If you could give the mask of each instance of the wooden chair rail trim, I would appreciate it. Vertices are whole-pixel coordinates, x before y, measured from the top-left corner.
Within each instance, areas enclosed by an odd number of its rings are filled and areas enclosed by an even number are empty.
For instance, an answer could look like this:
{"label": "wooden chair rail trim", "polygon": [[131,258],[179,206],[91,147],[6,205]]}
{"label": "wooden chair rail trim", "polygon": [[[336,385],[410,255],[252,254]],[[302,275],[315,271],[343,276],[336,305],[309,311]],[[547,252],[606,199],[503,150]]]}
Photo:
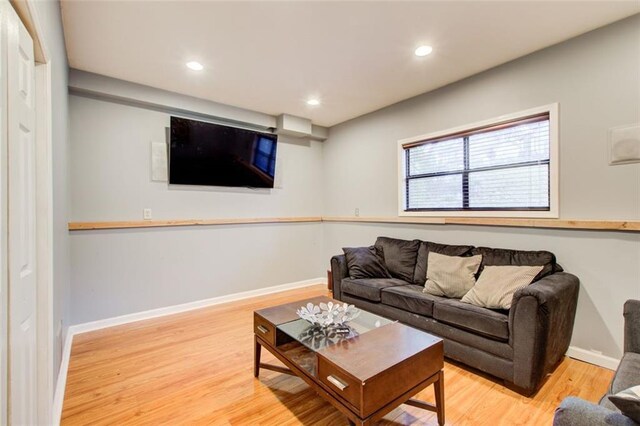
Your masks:
{"label": "wooden chair rail trim", "polygon": [[92,222],[70,222],[68,225],[70,231],[87,230],[112,229],[139,228],[168,227],[187,226],[231,225],[238,224],[253,224],[286,223],[321,222],[322,217],[275,217],[271,218],[230,218],[208,219],[167,220],[116,221]]}
{"label": "wooden chair rail trim", "polygon": [[110,229],[143,228],[189,226],[200,226],[250,224],[286,223],[337,222],[375,223],[419,224],[460,225],[492,226],[513,227],[591,230],[627,232],[640,232],[640,220],[593,220],[506,218],[478,218],[456,217],[372,217],[332,216],[318,217],[284,217],[262,218],[233,218],[211,219],[165,220],[119,221],[89,222],[70,222],[68,226],[70,231]]}
{"label": "wooden chair rail trim", "polygon": [[423,224],[464,225],[493,226],[535,228],[577,229],[588,230],[623,231],[626,232],[640,232],[640,220],[602,220],[556,219],[510,218],[484,218],[462,217],[323,217],[322,220],[326,222],[353,222],[378,223]]}

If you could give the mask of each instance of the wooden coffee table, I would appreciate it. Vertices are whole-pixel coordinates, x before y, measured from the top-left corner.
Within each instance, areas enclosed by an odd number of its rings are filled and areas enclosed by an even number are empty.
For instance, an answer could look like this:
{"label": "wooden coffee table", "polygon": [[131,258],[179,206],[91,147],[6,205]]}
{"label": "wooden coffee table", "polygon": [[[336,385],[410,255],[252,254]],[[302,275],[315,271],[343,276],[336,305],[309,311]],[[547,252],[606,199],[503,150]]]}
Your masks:
{"label": "wooden coffee table", "polygon": [[[310,332],[310,323],[297,317],[296,310],[308,303],[318,304],[322,302],[342,303],[323,296],[259,310],[254,312],[255,356],[254,374],[257,378],[261,368],[298,376],[347,417],[352,424],[370,425],[403,403],[436,412],[439,424],[444,425],[443,343],[441,339],[419,330],[364,311],[355,319],[348,324],[353,332],[345,336],[329,333]],[[435,389],[435,405],[411,398],[432,383]],[[261,347],[265,347],[288,368],[260,363]]]}

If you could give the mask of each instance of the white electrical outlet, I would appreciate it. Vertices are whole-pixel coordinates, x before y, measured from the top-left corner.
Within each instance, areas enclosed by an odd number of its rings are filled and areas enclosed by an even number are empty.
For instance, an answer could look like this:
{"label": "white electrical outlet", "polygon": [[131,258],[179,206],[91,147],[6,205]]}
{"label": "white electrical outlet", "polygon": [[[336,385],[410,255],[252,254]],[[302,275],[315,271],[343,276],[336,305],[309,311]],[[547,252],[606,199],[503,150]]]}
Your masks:
{"label": "white electrical outlet", "polygon": [[359,208],[355,208],[355,212],[354,212],[356,217],[359,217],[360,216],[360,212]]}
{"label": "white electrical outlet", "polygon": [[146,220],[151,220],[152,218],[152,210],[148,208],[144,208],[146,209],[143,209],[143,219]]}

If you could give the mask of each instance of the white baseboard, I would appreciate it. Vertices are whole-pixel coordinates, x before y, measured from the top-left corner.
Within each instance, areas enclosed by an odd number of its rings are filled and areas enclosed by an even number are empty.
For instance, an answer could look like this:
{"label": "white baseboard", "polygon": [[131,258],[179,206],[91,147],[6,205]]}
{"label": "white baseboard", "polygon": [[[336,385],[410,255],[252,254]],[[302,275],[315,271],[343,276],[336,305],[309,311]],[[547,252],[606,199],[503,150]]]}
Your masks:
{"label": "white baseboard", "polygon": [[596,365],[615,371],[618,367],[620,360],[607,356],[588,350],[573,346],[570,346],[567,351],[566,355],[572,358]]}
{"label": "white baseboard", "polygon": [[170,306],[124,315],[91,322],[74,325],[69,328],[74,335],[77,334],[148,319],[184,312],[201,308],[259,296],[320,284],[326,284],[326,278],[314,278],[311,279],[253,290],[237,293]]}
{"label": "white baseboard", "polygon": [[59,426],[60,424],[64,398],[69,363],[72,344],[73,339],[73,335],[70,329],[67,329],[64,342],[64,345],[60,367],[53,400],[52,413],[53,424]]}

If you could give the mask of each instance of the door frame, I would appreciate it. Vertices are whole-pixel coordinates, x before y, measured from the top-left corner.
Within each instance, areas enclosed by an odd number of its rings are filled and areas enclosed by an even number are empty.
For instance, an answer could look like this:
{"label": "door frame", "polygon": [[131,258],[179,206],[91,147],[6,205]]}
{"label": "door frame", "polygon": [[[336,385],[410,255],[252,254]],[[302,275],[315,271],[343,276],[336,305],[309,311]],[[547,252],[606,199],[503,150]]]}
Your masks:
{"label": "door frame", "polygon": [[38,396],[38,412],[37,416],[39,424],[52,424],[54,389],[54,364],[55,360],[54,347],[55,326],[53,315],[53,199],[51,101],[51,63],[35,64],[36,150],[36,245],[37,267],[37,345],[38,349],[37,370]]}
{"label": "door frame", "polygon": [[8,337],[8,256],[7,252],[8,244],[8,150],[7,105],[8,88],[6,59],[7,55],[7,32],[3,29],[7,24],[7,4],[0,4],[0,82],[4,87],[4,92],[0,89],[0,313],[0,337],[0,424],[8,424]]}
{"label": "door frame", "polygon": [[[35,70],[36,150],[36,247],[37,277],[36,296],[37,322],[36,326],[38,355],[37,360],[37,416],[38,424],[54,424],[53,413],[54,381],[55,361],[53,307],[53,200],[52,148],[51,64],[42,27],[38,18],[35,5],[38,0],[1,0],[3,7],[12,7],[28,31],[34,42]],[[3,186],[1,219],[3,227],[7,225],[6,182],[7,176],[3,174],[1,181]],[[2,393],[2,397],[0,424],[6,424],[8,417],[7,405],[9,393]],[[0,164],[7,165],[6,137],[0,152]],[[6,249],[8,245],[3,234],[2,249],[1,268],[6,266]],[[7,270],[0,268],[2,290],[8,287]],[[3,350],[7,343],[6,327],[9,319],[1,326]],[[3,368],[1,380],[8,384],[7,368]],[[7,308],[6,293],[3,291],[2,308]],[[6,166],[1,169],[6,171]]]}

